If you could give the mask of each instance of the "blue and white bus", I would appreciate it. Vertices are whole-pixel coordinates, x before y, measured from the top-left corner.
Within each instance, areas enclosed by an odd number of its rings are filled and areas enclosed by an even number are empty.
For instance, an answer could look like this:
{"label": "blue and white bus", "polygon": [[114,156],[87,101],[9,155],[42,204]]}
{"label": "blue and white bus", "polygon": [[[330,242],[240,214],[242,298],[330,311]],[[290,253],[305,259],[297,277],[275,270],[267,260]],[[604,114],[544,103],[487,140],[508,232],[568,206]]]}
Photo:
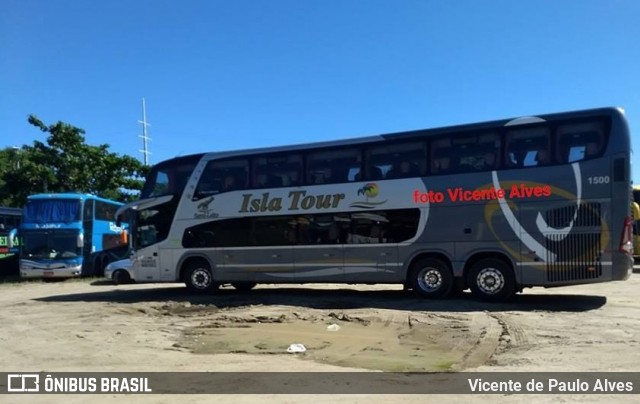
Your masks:
{"label": "blue and white bus", "polygon": [[632,270],[632,220],[630,214],[630,133],[623,111],[614,107],[543,115],[321,143],[248,150],[204,153],[161,162],[150,170],[139,201],[126,205],[131,219],[133,275],[137,282],[182,281],[195,292],[207,292],[226,282],[246,290],[260,283],[398,283],[426,298],[444,298],[453,290],[469,288],[480,300],[504,300],[530,286],[552,287],[628,279]]}
{"label": "blue and white bus", "polygon": [[8,258],[12,256],[14,251],[10,250],[8,241],[13,230],[19,226],[22,214],[22,210],[18,208],[4,207],[0,207],[0,260]]}
{"label": "blue and white bus", "polygon": [[[122,203],[87,194],[71,193],[41,194],[29,196],[23,211],[22,222],[18,231],[18,237],[20,241],[20,253],[19,264],[21,278],[60,278],[77,277],[83,275],[100,275],[109,261],[121,258],[127,252],[126,229],[115,224],[115,213]],[[106,252],[117,251],[119,256],[112,257]]]}

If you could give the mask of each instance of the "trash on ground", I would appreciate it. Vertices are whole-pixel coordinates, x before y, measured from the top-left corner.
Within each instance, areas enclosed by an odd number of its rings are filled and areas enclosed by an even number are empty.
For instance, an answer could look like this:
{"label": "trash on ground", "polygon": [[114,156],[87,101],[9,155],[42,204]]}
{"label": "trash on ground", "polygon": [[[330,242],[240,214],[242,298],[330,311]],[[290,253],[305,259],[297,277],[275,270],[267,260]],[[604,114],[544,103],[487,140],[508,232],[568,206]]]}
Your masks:
{"label": "trash on ground", "polygon": [[336,331],[340,330],[341,327],[337,324],[329,324],[331,325],[327,326],[327,331]]}
{"label": "trash on ground", "polygon": [[287,348],[287,352],[290,353],[301,353],[306,351],[306,347],[302,344],[292,344]]}

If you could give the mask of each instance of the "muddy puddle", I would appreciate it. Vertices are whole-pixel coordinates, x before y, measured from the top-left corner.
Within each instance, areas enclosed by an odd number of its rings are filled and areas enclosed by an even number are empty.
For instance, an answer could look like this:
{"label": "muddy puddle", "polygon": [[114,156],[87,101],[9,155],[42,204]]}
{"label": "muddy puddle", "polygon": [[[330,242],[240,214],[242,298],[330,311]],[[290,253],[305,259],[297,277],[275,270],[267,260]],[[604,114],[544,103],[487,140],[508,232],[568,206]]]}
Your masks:
{"label": "muddy puddle", "polygon": [[[340,312],[327,312],[315,309],[305,309],[301,312],[292,312],[290,307],[240,307],[222,311],[193,307],[174,307],[164,305],[160,311],[165,316],[175,315],[197,319],[198,324],[184,328],[173,348],[186,349],[198,354],[242,353],[264,355],[294,355],[302,359],[342,366],[385,371],[440,371],[459,370],[485,363],[496,350],[500,329],[493,319],[486,316],[453,315],[442,315],[431,313],[400,313],[392,310]],[[292,344],[304,345],[305,352],[287,353]]]}

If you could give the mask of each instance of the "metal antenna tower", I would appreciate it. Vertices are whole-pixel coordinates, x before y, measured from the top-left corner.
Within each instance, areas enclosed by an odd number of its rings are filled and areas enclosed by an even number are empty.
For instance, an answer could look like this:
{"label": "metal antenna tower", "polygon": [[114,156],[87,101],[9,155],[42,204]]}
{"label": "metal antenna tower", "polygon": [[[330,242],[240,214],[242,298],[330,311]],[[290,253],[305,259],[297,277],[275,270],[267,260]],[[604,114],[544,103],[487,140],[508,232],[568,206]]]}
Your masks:
{"label": "metal antenna tower", "polygon": [[152,154],[148,149],[148,143],[151,139],[147,134],[147,126],[151,126],[146,120],[146,107],[145,100],[146,99],[142,98],[142,121],[138,121],[142,126],[142,135],[138,136],[143,139],[143,149],[139,150],[144,156],[144,164],[149,166],[149,154]]}

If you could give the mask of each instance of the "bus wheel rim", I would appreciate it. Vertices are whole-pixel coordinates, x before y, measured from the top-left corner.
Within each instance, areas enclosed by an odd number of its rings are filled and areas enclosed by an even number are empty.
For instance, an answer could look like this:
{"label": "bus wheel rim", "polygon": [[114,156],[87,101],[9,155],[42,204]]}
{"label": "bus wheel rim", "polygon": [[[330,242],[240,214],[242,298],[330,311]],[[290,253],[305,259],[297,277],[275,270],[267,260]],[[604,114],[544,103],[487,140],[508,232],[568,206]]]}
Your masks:
{"label": "bus wheel rim", "polygon": [[209,272],[205,269],[196,269],[191,276],[191,281],[194,286],[199,289],[204,289],[208,287],[211,283],[211,276]]}
{"label": "bus wheel rim", "polygon": [[503,288],[505,284],[505,280],[503,275],[500,271],[495,268],[484,268],[478,273],[477,280],[477,285],[482,292],[488,294],[495,294],[500,292]]}
{"label": "bus wheel rim", "polygon": [[433,268],[424,268],[420,273],[418,278],[418,282],[421,289],[427,291],[433,291],[437,290],[442,286],[443,280],[441,273],[437,269]]}

